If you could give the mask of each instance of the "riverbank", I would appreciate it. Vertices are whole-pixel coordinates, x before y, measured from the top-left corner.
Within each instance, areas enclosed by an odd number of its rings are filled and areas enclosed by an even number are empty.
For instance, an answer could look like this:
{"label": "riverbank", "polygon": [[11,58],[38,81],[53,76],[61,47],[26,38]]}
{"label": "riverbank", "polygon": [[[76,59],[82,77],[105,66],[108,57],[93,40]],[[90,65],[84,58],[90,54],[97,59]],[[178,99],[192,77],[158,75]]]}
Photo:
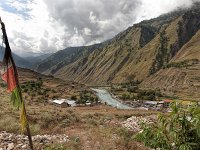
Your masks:
{"label": "riverbank", "polygon": [[95,91],[96,94],[100,100],[101,101],[104,103],[106,103],[106,104],[119,109],[133,109],[133,108],[126,105],[122,103],[112,96],[107,90],[103,89],[98,89],[90,88],[94,91]]}

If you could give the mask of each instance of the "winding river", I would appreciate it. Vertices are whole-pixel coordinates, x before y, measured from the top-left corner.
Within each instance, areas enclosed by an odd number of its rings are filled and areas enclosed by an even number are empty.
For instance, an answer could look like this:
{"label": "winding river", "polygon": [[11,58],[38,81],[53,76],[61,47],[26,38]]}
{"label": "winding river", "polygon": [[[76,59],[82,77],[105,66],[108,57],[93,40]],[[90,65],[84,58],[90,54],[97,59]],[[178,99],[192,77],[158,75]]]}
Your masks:
{"label": "winding river", "polygon": [[130,107],[124,104],[123,104],[116,99],[114,99],[108,91],[104,89],[96,89],[92,88],[92,90],[96,92],[96,94],[99,98],[101,101],[105,103],[106,101],[106,104],[111,106],[114,107],[121,109],[134,109]]}

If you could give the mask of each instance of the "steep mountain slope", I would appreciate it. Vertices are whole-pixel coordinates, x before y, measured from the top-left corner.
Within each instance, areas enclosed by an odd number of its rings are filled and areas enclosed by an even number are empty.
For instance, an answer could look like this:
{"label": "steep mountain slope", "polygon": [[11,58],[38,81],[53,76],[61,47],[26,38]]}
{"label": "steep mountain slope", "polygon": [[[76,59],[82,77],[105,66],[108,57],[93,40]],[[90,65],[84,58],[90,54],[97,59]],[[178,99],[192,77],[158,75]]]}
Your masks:
{"label": "steep mountain slope", "polygon": [[200,57],[200,50],[199,52],[200,46],[200,42],[199,44],[200,38],[200,30],[198,30],[198,32],[193,36],[189,42],[184,45],[174,58],[172,58],[171,62],[179,62],[187,60],[195,59],[199,59]]}
{"label": "steep mountain slope", "polygon": [[196,9],[197,10],[189,11],[184,14],[178,24],[178,28],[177,32],[178,38],[173,46],[170,46],[176,48],[178,52],[176,55],[172,55],[172,59],[170,59],[168,64],[167,64],[159,71],[155,74],[144,80],[140,86],[143,88],[157,89],[161,90],[169,95],[176,96],[184,98],[197,98],[198,100],[200,89],[200,79],[199,81],[200,73],[199,75],[200,69],[200,65],[199,61],[200,51],[199,52],[200,46],[199,42],[200,40],[200,11]]}
{"label": "steep mountain slope", "polygon": [[[65,76],[70,77],[75,80],[87,83],[95,83],[102,84],[110,82],[112,82],[117,73],[118,73],[131,58],[130,56],[135,54],[136,58],[141,52],[139,50],[145,45],[155,37],[156,29],[154,28],[148,28],[145,26],[136,26],[131,28],[130,28],[116,36],[115,38],[108,42],[106,46],[99,50],[95,50],[93,53],[88,56],[84,58],[80,59],[72,64],[71,64],[57,71],[55,75],[60,76],[58,77],[63,77]],[[144,36],[143,34],[144,29],[147,35],[147,32],[149,36]]]}
{"label": "steep mountain slope", "polygon": [[35,70],[41,73],[49,74],[53,74],[58,70],[64,66],[77,60],[78,58],[83,57],[88,55],[94,50],[101,47],[102,44],[97,44],[90,46],[74,47],[70,47],[63,50],[57,52],[48,57],[41,62],[40,62],[36,65]]}
{"label": "steep mountain slope", "polygon": [[52,55],[52,53],[48,53],[46,54],[40,54],[36,56],[34,56],[22,57],[27,61],[29,61],[31,65],[30,64],[30,69],[33,69],[44,60],[50,56]]}
{"label": "steep mountain slope", "polygon": [[[196,3],[192,8],[183,10],[178,10],[169,14],[163,15],[157,18],[141,22],[130,27],[102,45],[101,47],[92,49],[87,55],[77,55],[76,59],[71,60],[66,63],[61,62],[53,64],[56,69],[50,69],[50,73],[59,78],[73,80],[84,83],[96,85],[127,82],[130,77],[142,81],[140,85],[141,88],[154,89],[159,89],[168,95],[177,96],[184,98],[193,96],[195,98],[200,97],[200,84],[199,75],[200,66],[199,59],[200,53],[199,49],[200,33],[200,3]],[[63,65],[56,65],[60,63]]]}
{"label": "steep mountain slope", "polygon": [[159,89],[163,92],[169,95],[173,96],[177,96],[182,98],[193,99],[199,99],[200,93],[200,64],[199,60],[200,56],[200,50],[199,52],[200,46],[199,42],[200,40],[200,29],[192,38],[188,43],[183,46],[176,56],[172,58],[172,59],[166,68],[162,69],[154,75],[144,80],[140,86],[143,88],[152,89]]}
{"label": "steep mountain slope", "polygon": [[[129,76],[134,76],[139,80],[143,80],[149,76],[152,75],[168,64],[170,60],[174,57],[183,45],[189,41],[192,37],[199,29],[198,22],[199,11],[196,9],[192,11],[188,10],[183,11],[183,10],[162,16],[158,18],[147,21],[144,21],[138,24],[134,25],[118,35],[107,43],[102,49],[96,50],[88,56],[80,59],[79,60],[60,69],[54,74],[61,78],[67,78],[78,81],[91,84],[107,84],[112,82],[117,83],[126,82]],[[190,34],[186,34],[188,29],[189,29]]]}
{"label": "steep mountain slope", "polygon": [[[137,58],[142,56],[138,50],[142,48],[154,38],[162,27],[164,25],[170,22],[181,14],[183,13],[180,9],[179,11],[162,16],[148,21],[144,21],[129,28],[112,39],[105,42],[101,44],[96,47],[96,45],[90,46],[90,50],[82,55],[84,47],[74,48],[68,48],[62,51],[59,51],[43,61],[43,62],[38,64],[35,70],[41,73],[49,74],[53,74],[59,77],[63,77],[63,76],[68,78],[77,80],[81,80],[81,82],[87,82],[89,83],[98,81],[100,83],[104,83],[113,82],[115,75],[118,71],[122,69],[130,55],[131,55]],[[102,66],[104,68],[98,68],[98,65]],[[93,71],[95,75],[90,75]],[[130,61],[136,58],[130,58]],[[87,66],[79,66],[84,64]],[[105,76],[102,79],[102,74]],[[135,60],[137,64],[138,60]],[[126,77],[122,79],[125,80]],[[68,70],[67,72],[64,70]],[[97,78],[101,78],[100,80]],[[93,53],[91,52],[96,51]]]}

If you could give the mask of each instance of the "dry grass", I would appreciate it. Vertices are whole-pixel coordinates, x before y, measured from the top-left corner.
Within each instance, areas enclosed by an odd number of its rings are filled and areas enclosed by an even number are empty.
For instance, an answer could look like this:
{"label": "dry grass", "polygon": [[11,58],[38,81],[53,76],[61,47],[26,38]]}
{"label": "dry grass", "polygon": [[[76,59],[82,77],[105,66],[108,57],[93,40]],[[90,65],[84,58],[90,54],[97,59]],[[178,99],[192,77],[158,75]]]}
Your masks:
{"label": "dry grass", "polygon": [[[106,149],[104,150],[113,149],[117,149],[121,150],[126,149],[134,149],[132,150],[146,149],[141,147],[141,145],[135,142],[131,139],[132,133],[121,128],[119,124],[120,122],[133,115],[146,115],[152,112],[144,112],[124,110],[119,110],[105,106],[87,107],[65,108],[61,108],[51,105],[45,105],[41,104],[37,105],[32,104],[27,106],[28,117],[32,134],[64,134],[69,135],[70,141],[63,145],[68,149],[73,150],[82,149],[91,150],[95,150]],[[5,101],[10,101],[7,99],[3,99],[5,100],[0,102],[2,111],[6,111],[6,115],[0,115],[0,131],[4,130],[9,132],[20,133],[18,121],[19,117],[18,111],[13,109],[10,103],[5,103],[6,106],[2,106]],[[51,148],[55,148],[56,145],[48,147]],[[2,107],[7,108],[6,110]],[[60,145],[57,146],[60,147]]]}
{"label": "dry grass", "polygon": [[[70,141],[62,145],[49,145],[46,150],[58,149],[62,150],[66,149],[73,150],[83,149],[88,150],[108,150],[114,149],[123,150],[128,149],[139,150],[143,150],[147,149],[130,139],[133,133],[120,128],[122,127],[118,124],[123,121],[127,118],[133,115],[148,115],[154,113],[146,111],[143,112],[135,110],[119,110],[108,106],[102,105],[91,107],[73,107],[63,108],[48,104],[49,103],[31,102],[28,100],[26,104],[28,118],[32,135],[41,134],[64,134],[69,135]],[[5,131],[15,133],[20,133],[19,120],[19,111],[14,108],[10,102],[10,96],[6,91],[5,87],[0,87],[1,100],[0,103],[0,131]],[[58,87],[65,88],[73,93],[78,93],[80,88],[87,88],[80,85],[76,85],[75,88],[71,88],[70,83],[64,82],[60,80],[56,79],[50,77],[42,76],[45,86],[51,87]],[[22,70],[20,77],[20,82],[25,82],[31,80],[38,77],[36,73],[30,72],[26,70],[24,71]],[[68,92],[65,91],[63,95],[70,96]]]}

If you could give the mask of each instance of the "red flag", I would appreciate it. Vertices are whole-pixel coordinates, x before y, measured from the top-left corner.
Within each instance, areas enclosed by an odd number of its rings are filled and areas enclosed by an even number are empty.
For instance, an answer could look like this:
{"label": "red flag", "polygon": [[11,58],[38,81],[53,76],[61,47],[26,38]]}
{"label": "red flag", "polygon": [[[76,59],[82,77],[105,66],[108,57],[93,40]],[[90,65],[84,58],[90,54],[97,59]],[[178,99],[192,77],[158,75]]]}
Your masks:
{"label": "red flag", "polygon": [[1,75],[3,80],[6,82],[7,82],[7,91],[10,92],[11,92],[16,88],[17,84],[15,79],[14,70],[13,66],[11,65],[9,66],[8,67],[8,68],[4,66],[5,68],[5,69],[1,71]]}

